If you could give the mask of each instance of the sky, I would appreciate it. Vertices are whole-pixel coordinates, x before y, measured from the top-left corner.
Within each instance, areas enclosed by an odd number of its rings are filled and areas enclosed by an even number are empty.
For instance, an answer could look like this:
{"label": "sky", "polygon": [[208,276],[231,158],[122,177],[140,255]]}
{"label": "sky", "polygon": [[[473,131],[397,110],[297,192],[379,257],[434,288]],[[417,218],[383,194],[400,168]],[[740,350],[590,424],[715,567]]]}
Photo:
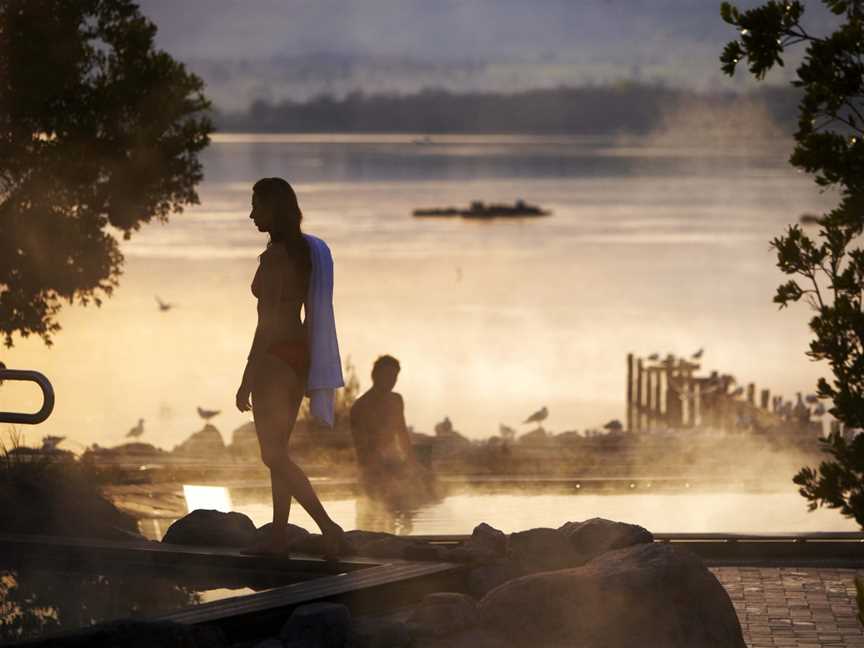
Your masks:
{"label": "sky", "polygon": [[[731,81],[720,72],[718,58],[724,43],[735,36],[735,30],[719,18],[719,0],[435,0],[198,0],[141,0],[142,10],[159,26],[158,45],[183,60],[204,78],[218,109],[240,110],[256,99],[305,99],[325,91],[337,95],[353,91],[411,92],[430,85],[458,90],[514,90],[570,84],[598,83],[628,79],[708,90],[718,87],[740,87],[753,83],[742,74]],[[808,24],[816,30],[830,19],[820,3],[810,1],[806,16]],[[771,81],[784,83],[789,69],[773,73]],[[760,4],[749,0],[738,4],[743,9]]]}

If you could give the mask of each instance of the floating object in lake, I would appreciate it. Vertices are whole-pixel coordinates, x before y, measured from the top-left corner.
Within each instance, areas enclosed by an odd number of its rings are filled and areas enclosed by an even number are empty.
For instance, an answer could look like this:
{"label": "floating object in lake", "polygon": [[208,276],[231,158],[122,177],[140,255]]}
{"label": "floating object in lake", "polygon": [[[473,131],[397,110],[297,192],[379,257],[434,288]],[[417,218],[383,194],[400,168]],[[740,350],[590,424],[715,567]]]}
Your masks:
{"label": "floating object in lake", "polygon": [[487,205],[482,201],[473,201],[468,209],[462,209],[453,207],[425,209],[418,209],[413,212],[414,217],[459,217],[473,219],[518,218],[531,218],[545,216],[552,213],[518,199],[513,205],[492,203]]}
{"label": "floating object in lake", "polygon": [[126,436],[126,437],[137,438],[144,434],[144,419],[140,417],[136,426],[130,429]]}
{"label": "floating object in lake", "polygon": [[542,407],[542,408],[531,415],[525,420],[524,419],[523,424],[534,423],[534,422],[539,423],[545,420],[548,416],[548,410],[546,406]]}
{"label": "floating object in lake", "polygon": [[810,213],[803,213],[799,218],[799,223],[803,225],[819,225],[823,222],[821,217],[817,215]]}
{"label": "floating object in lake", "polygon": [[222,410],[206,410],[197,405],[197,412],[201,418],[209,422],[209,420],[219,414]]}

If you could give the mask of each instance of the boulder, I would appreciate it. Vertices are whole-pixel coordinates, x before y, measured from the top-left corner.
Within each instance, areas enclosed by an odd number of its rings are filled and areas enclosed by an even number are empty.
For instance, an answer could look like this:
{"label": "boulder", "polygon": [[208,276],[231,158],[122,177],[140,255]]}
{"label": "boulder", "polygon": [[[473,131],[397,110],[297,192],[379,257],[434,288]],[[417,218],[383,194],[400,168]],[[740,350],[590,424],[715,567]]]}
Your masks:
{"label": "boulder", "polygon": [[416,606],[408,620],[408,626],[415,635],[441,637],[454,634],[477,626],[479,622],[476,602],[470,597],[460,593],[444,592],[437,592],[428,595]]}
{"label": "boulder", "polygon": [[[309,531],[302,527],[289,523],[287,524],[287,531],[288,545],[289,549],[293,549],[295,543],[299,542],[311,535]],[[265,541],[269,539],[272,526],[272,523],[266,523],[257,529],[257,533],[259,541]]]}
{"label": "boulder", "polygon": [[228,449],[235,456],[246,458],[258,458],[260,452],[256,429],[254,422],[250,421],[233,430],[231,437],[231,443]]}
{"label": "boulder", "polygon": [[481,598],[490,591],[506,582],[522,576],[523,572],[516,564],[510,561],[503,561],[496,563],[479,565],[471,569],[466,576],[466,587],[469,594],[477,599]]}
{"label": "boulder", "polygon": [[517,563],[524,573],[570,568],[584,564],[587,560],[578,553],[565,535],[556,529],[548,528],[537,528],[511,534],[508,543],[508,552],[510,559]]}
{"label": "boulder", "polygon": [[184,441],[173,449],[172,453],[184,455],[207,456],[220,456],[226,454],[226,447],[222,438],[221,434],[216,427],[208,423],[199,431],[192,434]]}
{"label": "boulder", "polygon": [[448,550],[442,555],[442,559],[454,562],[462,562],[484,564],[497,562],[506,557],[508,546],[508,537],[501,531],[496,529],[485,523],[481,523],[474,529],[471,537],[460,545]]}
{"label": "boulder", "polygon": [[499,635],[478,627],[444,637],[424,637],[413,643],[412,648],[514,648],[513,644]]}
{"label": "boulder", "polygon": [[[407,538],[381,532],[372,532],[353,530],[345,533],[345,537],[347,541],[359,555],[378,558],[408,559],[407,553],[412,549],[421,546],[417,541]],[[421,554],[414,554],[415,559]],[[430,552],[429,558],[434,559]]]}
{"label": "boulder", "polygon": [[356,618],[351,629],[349,645],[353,648],[413,648],[414,641],[410,634],[408,627],[399,614],[391,614],[382,616]]}
{"label": "boulder", "polygon": [[666,544],[653,543],[638,545],[605,553],[582,567],[529,575],[506,583],[487,594],[478,605],[485,627],[513,641],[519,646],[572,646],[615,648],[694,648],[746,648],[736,613],[725,589],[697,556],[684,549]]}
{"label": "boulder", "polygon": [[351,615],[346,605],[322,602],[303,605],[295,609],[280,631],[280,638],[286,646],[293,644],[308,645],[320,648],[344,648],[348,640],[351,628]]}
{"label": "boulder", "polygon": [[162,540],[163,543],[187,545],[230,547],[244,547],[254,544],[258,537],[258,533],[252,520],[246,515],[236,512],[226,513],[214,510],[197,509],[177,520],[169,527]]}
{"label": "boulder", "polygon": [[593,518],[583,522],[568,522],[558,528],[570,541],[576,551],[588,560],[609,551],[644,543],[652,543],[654,539],[652,534],[642,526],[598,518]]}

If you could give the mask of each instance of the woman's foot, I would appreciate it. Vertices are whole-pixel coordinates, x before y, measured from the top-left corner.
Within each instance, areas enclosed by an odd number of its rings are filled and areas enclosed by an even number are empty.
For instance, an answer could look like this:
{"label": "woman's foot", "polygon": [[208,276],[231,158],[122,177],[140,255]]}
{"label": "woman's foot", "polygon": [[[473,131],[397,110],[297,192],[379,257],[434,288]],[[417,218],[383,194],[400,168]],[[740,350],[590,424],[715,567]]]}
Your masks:
{"label": "woman's foot", "polygon": [[330,561],[336,560],[343,552],[345,542],[344,535],[344,529],[334,522],[322,529],[322,551],[324,559]]}

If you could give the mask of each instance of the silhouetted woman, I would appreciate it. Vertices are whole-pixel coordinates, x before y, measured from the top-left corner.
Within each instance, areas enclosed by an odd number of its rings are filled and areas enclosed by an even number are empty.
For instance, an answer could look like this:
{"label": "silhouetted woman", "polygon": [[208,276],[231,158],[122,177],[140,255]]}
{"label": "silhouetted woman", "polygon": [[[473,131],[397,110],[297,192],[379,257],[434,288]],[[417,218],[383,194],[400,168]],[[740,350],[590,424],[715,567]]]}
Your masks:
{"label": "silhouetted woman", "polygon": [[[341,369],[332,318],[332,263],[327,246],[320,239],[302,234],[300,226],[302,216],[295,194],[289,183],[280,178],[265,178],[254,184],[250,217],[259,230],[270,234],[268,245],[261,255],[251,288],[257,300],[258,321],[249,357],[236,398],[239,411],[252,410],[263,461],[270,469],[273,504],[273,521],[270,536],[248,550],[259,553],[284,553],[287,548],[287,524],[292,496],[299,502],[321,529],[325,556],[334,557],[338,554],[343,533],[341,527],[329,517],[303,471],[289,456],[288,444],[304,394],[310,390],[310,367],[319,383],[323,372],[337,375],[326,388],[312,393],[312,411],[332,425],[332,389],[341,385]],[[304,303],[306,316],[303,323],[299,317]],[[326,353],[331,347],[335,348],[335,359]],[[310,312],[318,320],[310,326]],[[328,363],[337,367],[323,367]]]}

